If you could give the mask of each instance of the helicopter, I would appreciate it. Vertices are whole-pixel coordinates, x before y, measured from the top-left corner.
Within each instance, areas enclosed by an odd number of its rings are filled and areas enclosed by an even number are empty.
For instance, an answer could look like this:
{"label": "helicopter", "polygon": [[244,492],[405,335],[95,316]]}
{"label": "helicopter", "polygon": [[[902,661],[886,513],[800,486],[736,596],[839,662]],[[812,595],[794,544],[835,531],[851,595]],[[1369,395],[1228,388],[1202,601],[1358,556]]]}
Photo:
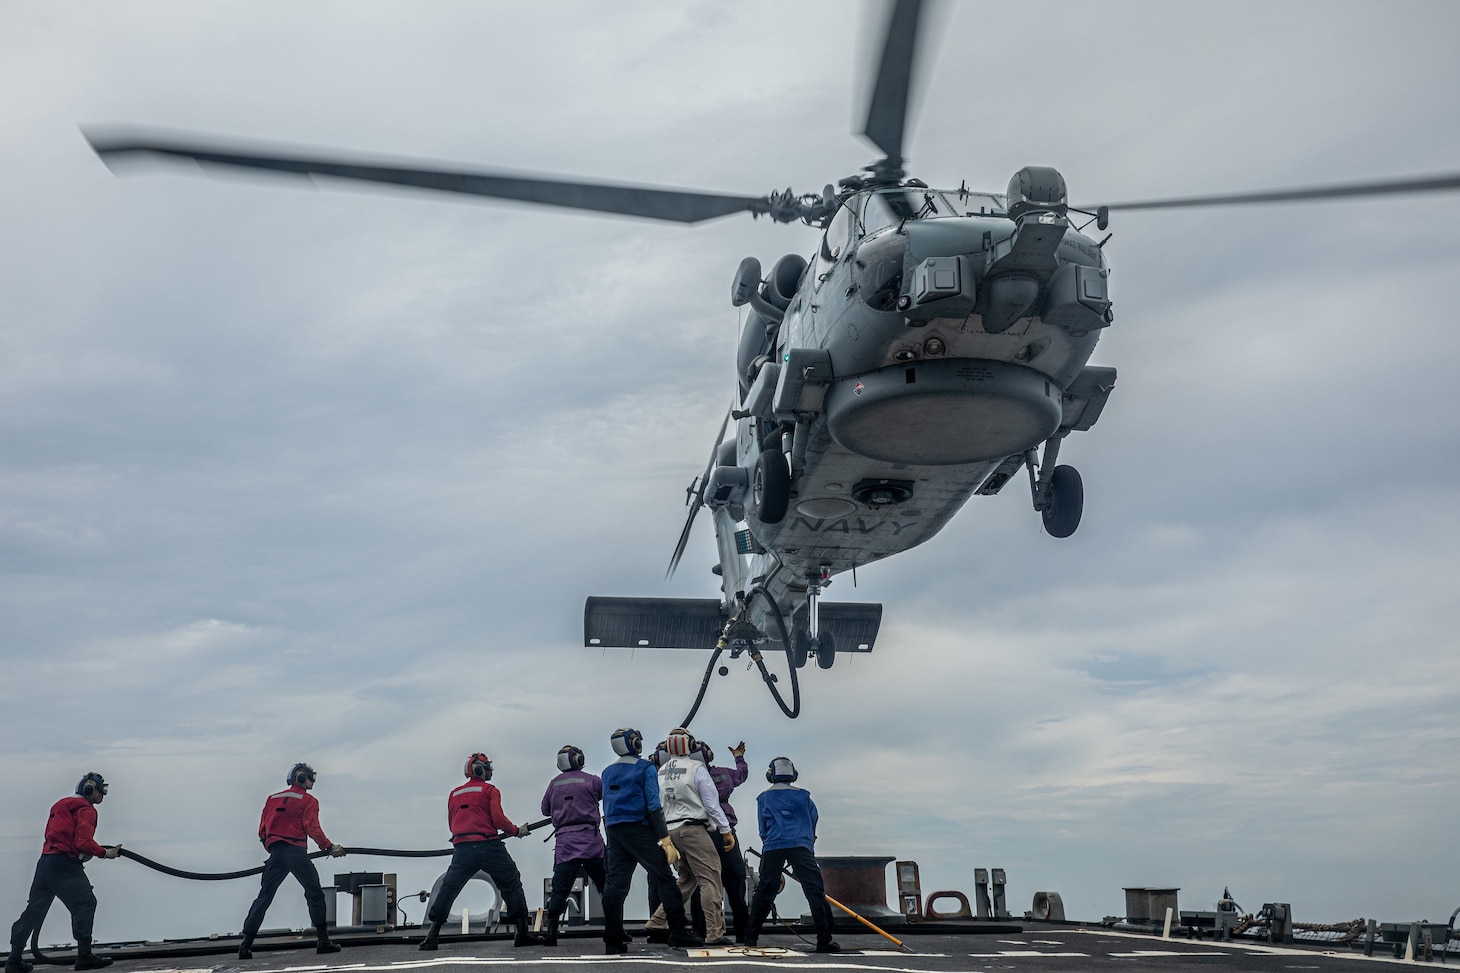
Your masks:
{"label": "helicopter", "polygon": [[1052,537],[1072,536],[1082,519],[1083,485],[1075,468],[1058,462],[1065,437],[1093,427],[1115,386],[1115,370],[1088,364],[1103,330],[1115,322],[1103,243],[1085,230],[1107,230],[1110,211],[1343,197],[1460,188],[1460,177],[1082,206],[1070,205],[1062,175],[1045,167],[1022,168],[1003,193],[931,188],[906,173],[903,148],[921,5],[914,0],[892,4],[863,134],[884,154],[881,160],[815,194],[776,193],[747,197],[377,164],[117,133],[91,140],[105,159],[151,154],[230,166],[386,183],[690,223],[741,212],[816,227],[823,235],[815,254],[782,256],[766,273],[753,257],[741,263],[731,282],[731,304],[748,309],[736,362],[735,401],[688,496],[690,510],[669,567],[677,567],[700,508],[710,509],[719,553],[720,599],[591,599],[585,607],[585,644],[747,650],[776,641],[790,656],[793,676],[811,658],[829,668],[840,652],[871,651],[880,621],[881,606],[823,603],[820,595],[833,578],[927,542],[975,495],[992,496],[1026,473],[1033,508]]}

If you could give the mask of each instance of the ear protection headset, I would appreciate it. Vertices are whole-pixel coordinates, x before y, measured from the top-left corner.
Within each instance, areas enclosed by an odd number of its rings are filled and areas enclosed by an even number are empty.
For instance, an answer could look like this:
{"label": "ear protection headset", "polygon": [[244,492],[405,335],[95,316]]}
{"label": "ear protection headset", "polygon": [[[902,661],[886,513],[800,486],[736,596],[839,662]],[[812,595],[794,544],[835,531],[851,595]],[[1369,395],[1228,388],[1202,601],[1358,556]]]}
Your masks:
{"label": "ear protection headset", "polygon": [[698,740],[697,747],[703,761],[707,767],[714,761],[714,753],[708,744]]}
{"label": "ear protection headset", "polygon": [[483,753],[473,753],[467,760],[463,772],[468,776],[487,781],[491,779],[493,772],[493,767],[490,757]]}
{"label": "ear protection headset", "polygon": [[642,752],[643,736],[637,729],[622,726],[611,735],[611,744],[614,752],[620,756],[637,756]]}
{"label": "ear protection headset", "polygon": [[797,770],[791,760],[786,757],[778,757],[772,760],[766,772],[766,780],[771,783],[788,783],[796,781],[799,775]]}
{"label": "ear protection headset", "polygon": [[681,727],[671,731],[666,739],[666,749],[671,756],[687,756],[696,748],[696,742],[688,730]]}
{"label": "ear protection headset", "polygon": [[306,781],[312,782],[316,780],[316,773],[308,764],[301,762],[295,764],[291,769],[286,781],[289,785],[302,787]]}
{"label": "ear protection headset", "polygon": [[557,766],[559,770],[565,772],[582,770],[585,762],[585,757],[582,749],[568,745],[561,748],[557,755]]}
{"label": "ear protection headset", "polygon": [[648,758],[652,764],[657,768],[661,767],[669,760],[670,755],[667,749],[667,745],[665,741],[660,741],[657,745],[653,754]]}
{"label": "ear protection headset", "polygon": [[88,798],[99,791],[104,796],[108,793],[108,787],[102,775],[96,772],[89,772],[81,778],[76,788],[76,795]]}

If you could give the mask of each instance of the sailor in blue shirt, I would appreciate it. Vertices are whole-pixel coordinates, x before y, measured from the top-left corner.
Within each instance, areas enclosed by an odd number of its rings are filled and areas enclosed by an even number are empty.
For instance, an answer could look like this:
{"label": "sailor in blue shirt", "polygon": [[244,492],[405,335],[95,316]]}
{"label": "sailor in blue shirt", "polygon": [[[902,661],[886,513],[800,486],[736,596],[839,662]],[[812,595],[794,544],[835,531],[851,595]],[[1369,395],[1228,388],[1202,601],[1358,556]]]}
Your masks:
{"label": "sailor in blue shirt", "polygon": [[762,841],[762,864],[759,882],[753,898],[745,945],[756,946],[761,929],[771,909],[780,886],[782,869],[787,863],[806,897],[817,935],[816,952],[821,953],[838,953],[842,949],[833,939],[833,916],[825,897],[823,880],[814,852],[818,813],[809,793],[792,785],[799,775],[790,758],[777,757],[770,764],[765,776],[772,786],[757,797],[759,835]]}
{"label": "sailor in blue shirt", "polygon": [[668,944],[679,947],[698,945],[688,926],[684,905],[670,866],[681,857],[669,837],[660,799],[657,770],[653,764],[641,757],[642,733],[632,728],[619,728],[610,739],[618,759],[602,772],[603,820],[606,827],[606,879],[603,898],[605,954],[625,954],[630,938],[623,929],[623,909],[636,865],[642,865],[664,905],[669,927]]}

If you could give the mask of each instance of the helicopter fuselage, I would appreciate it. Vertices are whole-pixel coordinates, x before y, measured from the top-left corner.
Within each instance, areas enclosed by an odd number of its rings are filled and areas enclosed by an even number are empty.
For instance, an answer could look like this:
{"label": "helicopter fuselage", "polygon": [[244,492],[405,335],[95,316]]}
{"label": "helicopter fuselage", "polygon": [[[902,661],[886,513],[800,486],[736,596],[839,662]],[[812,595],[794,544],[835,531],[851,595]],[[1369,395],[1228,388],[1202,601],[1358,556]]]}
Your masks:
{"label": "helicopter fuselage", "polygon": [[[1054,210],[1027,211],[1011,219],[1001,197],[900,187],[852,194],[827,224],[820,249],[809,261],[783,257],[762,287],[742,337],[740,397],[734,440],[722,446],[704,500],[716,513],[717,533],[743,532],[738,548],[720,537],[722,592],[728,612],[755,586],[764,586],[794,626],[804,628],[807,588],[928,541],[977,493],[993,494],[1032,460],[1030,451],[1094,423],[1114,382],[1114,370],[1086,366],[1102,330],[1111,320],[1104,251]],[[788,480],[784,510],[764,506],[769,452],[783,453]],[[788,269],[805,264],[789,295]]]}

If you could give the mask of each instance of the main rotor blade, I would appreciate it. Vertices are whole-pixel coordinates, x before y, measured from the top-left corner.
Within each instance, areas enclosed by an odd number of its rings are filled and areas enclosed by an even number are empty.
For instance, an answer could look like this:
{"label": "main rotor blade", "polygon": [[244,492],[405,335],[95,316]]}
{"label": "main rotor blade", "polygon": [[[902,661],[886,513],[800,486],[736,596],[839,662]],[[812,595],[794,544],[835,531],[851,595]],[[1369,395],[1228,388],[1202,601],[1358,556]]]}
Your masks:
{"label": "main rotor blade", "polygon": [[[1460,190],[1460,172],[1394,180],[1340,184],[1303,188],[1174,198],[1104,204],[1107,210],[1146,210],[1221,206],[1363,197]],[[1095,210],[1095,206],[1077,208]]]}
{"label": "main rotor blade", "polygon": [[491,172],[394,165],[363,158],[303,155],[275,151],[269,146],[238,144],[231,145],[141,133],[86,134],[92,147],[107,165],[131,158],[189,159],[201,164],[369,182],[686,223],[694,223],[739,212],[770,213],[770,204],[765,198],[637,186],[582,182]]}
{"label": "main rotor blade", "polygon": [[725,415],[713,443],[705,469],[699,480],[696,492],[690,503],[690,510],[683,528],[666,573],[666,578],[672,577],[677,569],[688,542],[698,511],[703,505],[703,498],[708,479],[714,467],[717,455],[731,416],[732,405]]}
{"label": "main rotor blade", "polygon": [[915,59],[917,30],[922,0],[896,0],[889,17],[888,26],[877,74],[870,97],[864,135],[886,154],[889,161],[901,165],[913,65]]}

